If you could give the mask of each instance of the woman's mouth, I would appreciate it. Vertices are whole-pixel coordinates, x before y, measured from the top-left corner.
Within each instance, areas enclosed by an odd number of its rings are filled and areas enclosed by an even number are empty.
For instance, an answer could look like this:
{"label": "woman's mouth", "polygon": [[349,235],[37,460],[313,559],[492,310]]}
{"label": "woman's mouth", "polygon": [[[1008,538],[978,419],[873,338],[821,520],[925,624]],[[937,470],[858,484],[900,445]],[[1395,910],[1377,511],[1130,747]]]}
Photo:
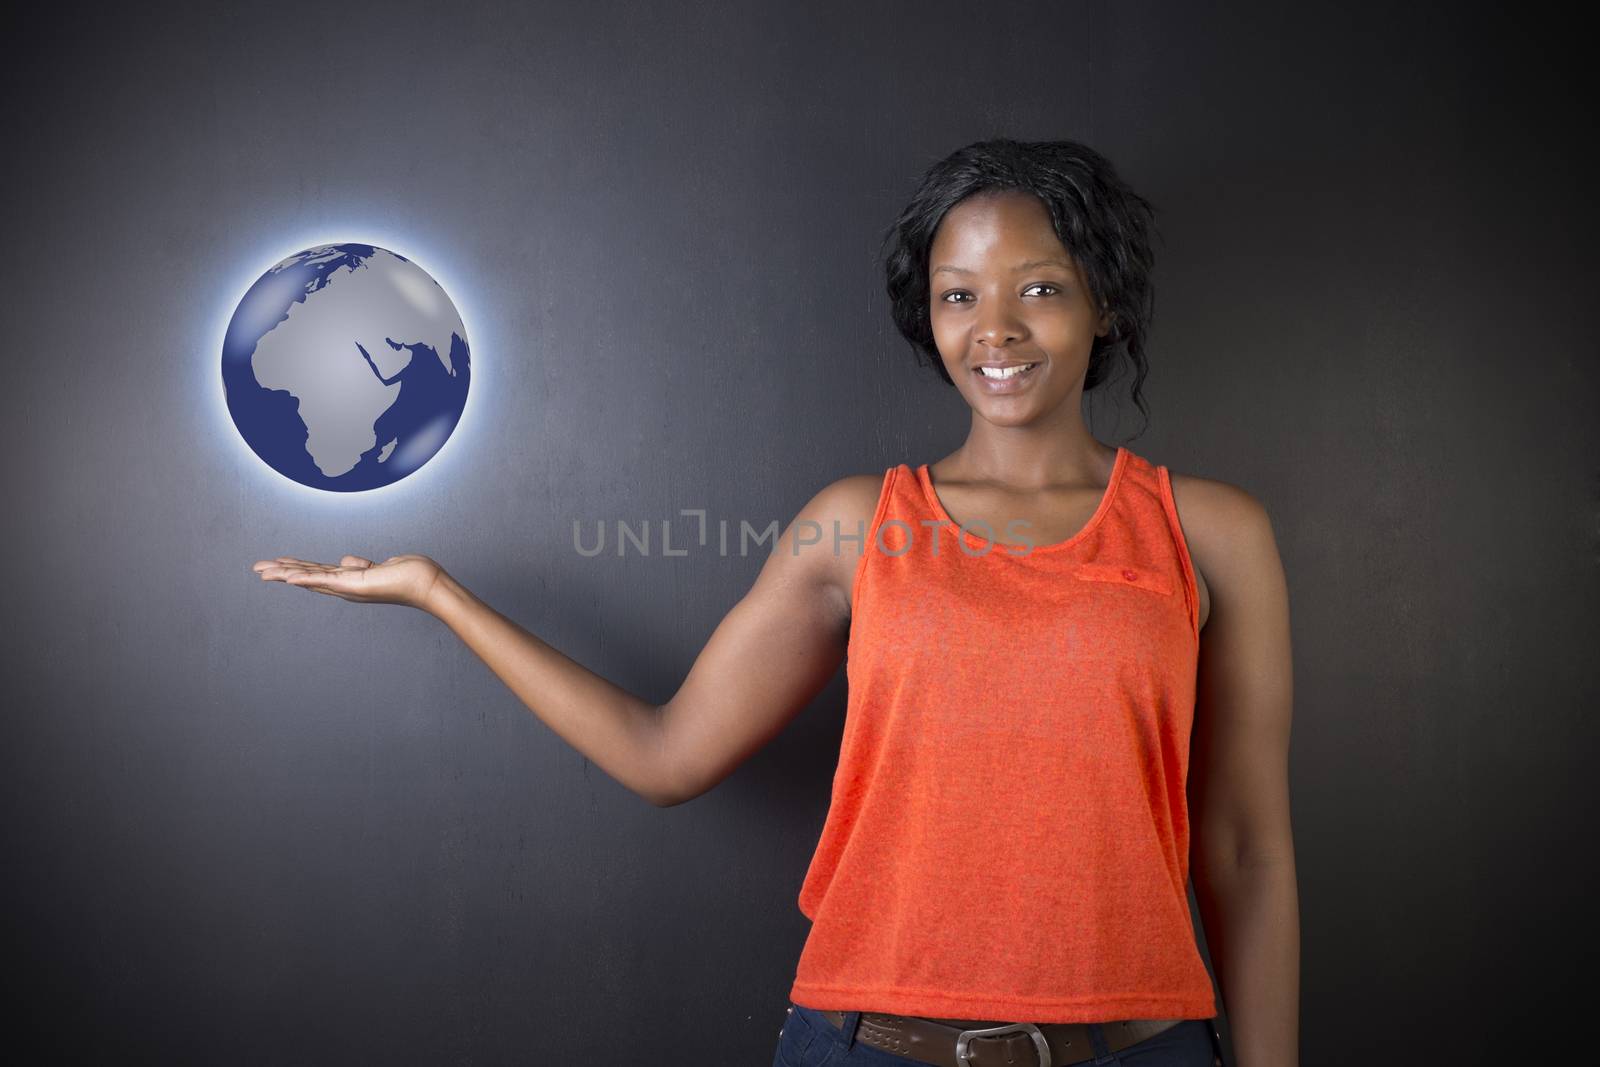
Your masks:
{"label": "woman's mouth", "polygon": [[1017,392],[1027,387],[1033,379],[1038,363],[1030,363],[1001,367],[974,367],[973,373],[981,390],[987,393],[1000,394]]}

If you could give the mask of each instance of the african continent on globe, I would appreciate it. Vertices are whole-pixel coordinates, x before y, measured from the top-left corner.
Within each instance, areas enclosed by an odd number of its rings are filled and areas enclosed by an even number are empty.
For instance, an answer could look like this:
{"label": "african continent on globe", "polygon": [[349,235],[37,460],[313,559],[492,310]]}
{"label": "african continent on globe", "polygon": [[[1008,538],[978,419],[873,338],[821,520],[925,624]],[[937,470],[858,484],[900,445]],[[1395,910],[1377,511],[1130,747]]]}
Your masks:
{"label": "african continent on globe", "polygon": [[222,377],[230,416],[246,443],[269,466],[292,480],[317,489],[350,492],[373,489],[399,481],[423,466],[449,438],[464,411],[470,376],[470,353],[461,317],[443,289],[414,262],[380,247],[346,243],[307,249],[274,265],[251,286],[232,316],[222,347]]}

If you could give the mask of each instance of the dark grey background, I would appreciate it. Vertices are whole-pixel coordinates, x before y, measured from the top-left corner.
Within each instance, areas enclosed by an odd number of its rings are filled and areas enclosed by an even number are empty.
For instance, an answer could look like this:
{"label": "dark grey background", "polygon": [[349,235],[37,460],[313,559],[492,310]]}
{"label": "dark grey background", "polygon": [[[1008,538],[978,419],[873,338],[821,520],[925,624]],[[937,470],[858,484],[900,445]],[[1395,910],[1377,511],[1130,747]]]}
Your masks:
{"label": "dark grey background", "polygon": [[[719,619],[749,587],[765,554],[582,558],[572,546],[572,520],[669,520],[683,507],[765,526],[836,477],[939,458],[962,441],[969,412],[892,334],[873,251],[924,166],[986,135],[1081,138],[1107,153],[1162,213],[1148,431],[1124,398],[1094,405],[1092,428],[1160,464],[1245,486],[1271,511],[1292,589],[1297,703],[1291,768],[1302,910],[1304,1063],[1496,1062],[1575,1035],[1593,929],[1587,904],[1596,592],[1600,592],[1592,184],[1583,142],[1591,136],[1573,29],[1465,8],[1282,4],[582,4],[147,5],[14,11],[4,27],[6,385],[1,393],[7,553],[3,759],[9,1043],[44,1040],[52,1062],[599,1063],[574,1043],[609,1033],[621,1064],[767,1064],[807,926],[794,901],[825,812],[843,716],[843,674],[786,733],[708,796],[669,811],[651,808],[558,740],[433,618],[261,584],[247,567],[260,556],[429,553],[488,601],[584,664],[651,700],[669,698]],[[271,474],[236,439],[216,387],[220,332],[245,284],[280,257],[323,240],[386,241],[452,286],[473,336],[475,405],[446,453],[392,493],[322,499]]]}

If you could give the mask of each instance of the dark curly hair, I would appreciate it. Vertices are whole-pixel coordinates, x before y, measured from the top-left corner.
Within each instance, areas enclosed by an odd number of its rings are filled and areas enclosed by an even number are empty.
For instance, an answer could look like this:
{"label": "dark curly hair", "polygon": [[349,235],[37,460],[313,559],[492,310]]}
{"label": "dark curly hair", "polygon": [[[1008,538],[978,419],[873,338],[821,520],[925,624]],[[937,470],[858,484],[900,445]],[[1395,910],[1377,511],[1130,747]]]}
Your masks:
{"label": "dark curly hair", "polygon": [[929,250],[938,227],[951,207],[976,194],[1019,190],[1037,196],[1047,209],[1058,238],[1075,259],[1093,298],[1112,317],[1108,335],[1094,339],[1084,385],[1085,393],[1114,379],[1115,370],[1124,362],[1133,369],[1132,399],[1148,418],[1141,387],[1149,369],[1144,348],[1153,310],[1151,232],[1154,228],[1154,206],[1120,179],[1110,161],[1087,145],[1067,140],[1024,142],[1001,138],[971,143],[930,166],[913,197],[884,236],[881,253],[894,324],[911,345],[919,363],[933,366],[946,383],[954,386],[936,347],[930,319]]}

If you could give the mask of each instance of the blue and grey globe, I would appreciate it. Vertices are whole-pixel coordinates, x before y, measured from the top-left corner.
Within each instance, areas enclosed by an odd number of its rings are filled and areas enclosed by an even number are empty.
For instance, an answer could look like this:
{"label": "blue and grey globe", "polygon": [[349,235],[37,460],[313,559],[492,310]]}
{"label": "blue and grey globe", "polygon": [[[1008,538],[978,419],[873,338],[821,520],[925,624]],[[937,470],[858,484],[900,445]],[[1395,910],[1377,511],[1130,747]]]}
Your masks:
{"label": "blue and grey globe", "polygon": [[462,320],[450,298],[432,277],[407,258],[373,245],[344,243],[307,249],[274,265],[251,286],[233,314],[222,347],[222,376],[230,417],[250,449],[274,470],[303,485],[330,491],[356,492],[393,484],[421,468],[447,441],[463,414],[470,380],[470,353]]}

